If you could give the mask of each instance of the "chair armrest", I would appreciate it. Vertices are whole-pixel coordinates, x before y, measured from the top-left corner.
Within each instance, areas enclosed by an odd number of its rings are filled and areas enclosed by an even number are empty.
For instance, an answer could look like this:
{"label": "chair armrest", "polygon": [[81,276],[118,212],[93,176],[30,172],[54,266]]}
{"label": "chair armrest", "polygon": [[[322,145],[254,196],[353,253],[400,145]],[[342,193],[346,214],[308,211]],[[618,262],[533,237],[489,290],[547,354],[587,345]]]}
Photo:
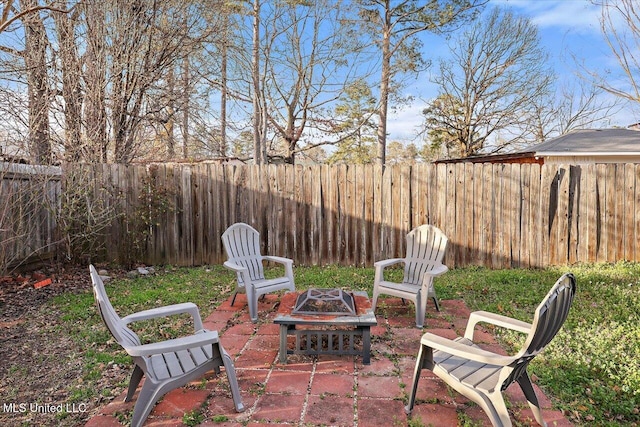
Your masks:
{"label": "chair armrest", "polygon": [[449,270],[447,266],[443,264],[435,264],[432,270],[427,271],[426,270],[424,274],[425,274],[435,277],[439,276],[445,273]]}
{"label": "chair armrest", "polygon": [[242,273],[248,271],[248,269],[238,264],[234,263],[230,261],[225,261],[223,264],[224,267],[237,273]]}
{"label": "chair armrest", "polygon": [[381,268],[383,269],[389,266],[399,263],[404,263],[406,259],[402,258],[395,258],[391,259],[381,260],[374,263],[374,265],[376,268]]}
{"label": "chair armrest", "polygon": [[425,333],[421,339],[421,344],[431,348],[435,350],[439,350],[452,355],[484,363],[501,366],[506,366],[512,363],[515,359],[514,357],[501,355],[496,353],[448,339],[431,333]]}
{"label": "chair armrest", "polygon": [[293,264],[293,260],[288,258],[276,256],[264,256],[261,258],[265,261],[269,261],[285,265],[291,265]]}
{"label": "chair armrest", "polygon": [[175,352],[192,348],[200,347],[206,345],[216,343],[220,340],[216,331],[205,331],[203,332],[188,336],[164,341],[160,342],[131,347],[124,347],[128,354],[133,357],[138,356],[144,357],[169,352]]}
{"label": "chair armrest", "polygon": [[384,269],[392,265],[405,262],[405,258],[393,258],[391,259],[382,260],[374,263],[375,270],[374,275],[374,295],[375,295],[378,284],[384,281]]}
{"label": "chair armrest", "polygon": [[531,331],[532,325],[529,323],[515,319],[502,315],[484,311],[475,311],[470,314],[465,331],[465,338],[472,340],[476,323],[482,322],[489,323],[498,326],[524,333],[528,333]]}
{"label": "chair armrest", "polygon": [[155,318],[166,317],[179,314],[187,313],[192,316],[194,323],[194,328],[196,331],[204,329],[198,307],[194,303],[186,302],[167,306],[159,307],[130,314],[122,319],[127,324],[138,321],[147,320]]}

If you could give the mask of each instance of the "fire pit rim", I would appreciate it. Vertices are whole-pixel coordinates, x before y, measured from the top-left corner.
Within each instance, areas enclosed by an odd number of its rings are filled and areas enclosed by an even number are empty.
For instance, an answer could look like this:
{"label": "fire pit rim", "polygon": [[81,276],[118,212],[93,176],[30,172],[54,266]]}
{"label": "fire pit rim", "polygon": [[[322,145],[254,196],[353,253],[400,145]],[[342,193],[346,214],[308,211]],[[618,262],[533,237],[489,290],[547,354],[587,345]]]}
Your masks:
{"label": "fire pit rim", "polygon": [[[297,297],[291,313],[293,316],[306,315],[349,316],[357,316],[356,298],[353,292],[349,292],[338,288],[310,288],[305,291],[300,293]],[[304,309],[305,305],[308,309],[308,305],[318,301],[322,303],[327,303],[339,301],[341,305],[346,311],[330,310],[316,310]]]}

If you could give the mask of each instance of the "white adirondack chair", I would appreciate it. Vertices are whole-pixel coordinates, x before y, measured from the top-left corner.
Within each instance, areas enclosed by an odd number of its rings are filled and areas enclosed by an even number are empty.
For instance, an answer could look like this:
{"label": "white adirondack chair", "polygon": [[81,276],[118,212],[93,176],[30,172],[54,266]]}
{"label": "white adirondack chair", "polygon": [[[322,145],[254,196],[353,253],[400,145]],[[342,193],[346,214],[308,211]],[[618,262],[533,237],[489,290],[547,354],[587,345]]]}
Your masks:
{"label": "white adirondack chair", "polygon": [[[102,279],[91,264],[90,271],[95,299],[100,313],[105,324],[115,339],[132,358],[135,365],[130,381],[125,401],[131,401],[143,376],[146,377],[134,408],[131,426],[137,427],[143,424],[157,401],[168,392],[200,377],[212,370],[220,374],[220,367],[224,365],[230,386],[236,411],[241,412],[245,409],[241,399],[234,367],[232,360],[219,341],[217,332],[204,329],[198,308],[194,303],[185,303],[151,309],[139,312],[120,318],[112,306],[106,293]],[[194,321],[195,333],[189,336],[143,345],[136,334],[126,325],[133,322],[172,315],[190,313]]]}
{"label": "white adirondack chair", "polygon": [[[260,236],[256,229],[244,223],[236,223],[228,228],[222,235],[222,240],[228,260],[224,263],[225,267],[236,273],[237,277],[237,283],[231,305],[235,302],[236,294],[245,291],[251,320],[255,323],[258,319],[258,298],[262,295],[280,290],[288,290],[293,292],[295,289],[293,273],[293,261],[287,258],[272,256],[263,256],[260,252]],[[263,264],[266,260],[284,265],[285,276],[269,279],[265,279]]]}
{"label": "white adirondack chair", "polygon": [[[437,310],[441,310],[439,305],[433,284],[433,278],[439,276],[448,271],[447,267],[442,263],[448,239],[440,229],[432,225],[421,225],[407,234],[406,239],[406,258],[397,258],[379,261],[375,263],[375,274],[372,305],[375,312],[379,294],[386,294],[410,300],[415,304],[416,318],[416,326],[422,329],[426,312],[427,300],[432,297]],[[384,269],[399,263],[404,263],[404,275],[401,284],[384,280]]]}
{"label": "white adirondack chair", "polygon": [[[460,393],[478,404],[488,416],[493,426],[512,426],[502,392],[515,381],[519,384],[538,423],[546,427],[527,369],[529,362],[546,347],[562,326],[567,316],[576,292],[576,283],[573,274],[567,273],[558,280],[537,308],[531,324],[504,316],[482,311],[471,313],[466,328],[464,337],[451,340],[428,333],[423,335],[414,373],[409,403],[405,409],[409,415],[414,406],[418,383],[422,369],[428,369]],[[473,341],[475,326],[480,321],[528,334],[521,350],[513,356],[505,356],[481,349]]]}

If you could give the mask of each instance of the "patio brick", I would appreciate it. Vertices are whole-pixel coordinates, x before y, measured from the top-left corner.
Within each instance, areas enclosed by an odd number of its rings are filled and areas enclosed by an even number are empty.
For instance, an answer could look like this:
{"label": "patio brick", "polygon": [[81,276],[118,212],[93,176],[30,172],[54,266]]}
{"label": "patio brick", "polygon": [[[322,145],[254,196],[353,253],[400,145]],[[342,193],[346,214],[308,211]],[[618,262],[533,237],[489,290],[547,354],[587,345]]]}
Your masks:
{"label": "patio brick", "polygon": [[316,373],[311,383],[310,395],[317,395],[330,394],[340,396],[352,396],[354,393],[354,386],[355,384],[353,375],[339,375],[327,373]]}
{"label": "patio brick", "polygon": [[245,368],[260,369],[269,368],[273,364],[278,352],[277,350],[266,351],[251,349],[245,349],[234,362],[236,368]]}
{"label": "patio brick", "polygon": [[227,311],[215,310],[208,318],[207,316],[206,322],[211,322],[225,324],[236,316],[236,313]]}
{"label": "patio brick", "polygon": [[223,302],[217,309],[217,311],[225,311],[238,312],[246,309],[247,305],[247,301],[246,294],[238,293],[233,304],[231,306],[232,296]]}
{"label": "patio brick", "polygon": [[[377,399],[359,399],[357,403],[358,419],[358,427],[379,427],[386,426],[407,425],[406,421],[407,419],[402,401],[397,400]],[[456,424],[451,424],[452,427],[456,426]]]}
{"label": "patio brick", "polygon": [[234,335],[245,335],[252,336],[255,332],[255,325],[251,323],[240,323],[232,326],[228,328],[225,332],[225,334]]}
{"label": "patio brick", "polygon": [[284,394],[266,394],[261,396],[256,405],[256,410],[252,417],[255,421],[283,422],[296,423],[300,421],[302,408],[305,400],[305,394],[288,395]]}
{"label": "patio brick", "polygon": [[165,416],[171,416],[182,417],[184,413],[197,409],[208,399],[209,391],[205,390],[198,390],[181,388],[173,390],[165,395],[161,402],[157,404],[154,410],[154,415]]}
{"label": "patio brick", "polygon": [[421,421],[423,425],[442,426],[458,426],[458,416],[455,405],[448,405],[424,403],[415,406],[412,412],[412,419]]}
{"label": "patio brick", "polygon": [[98,415],[88,420],[89,421],[84,425],[87,427],[123,427],[116,417],[108,415]]}
{"label": "patio brick", "polygon": [[303,421],[308,424],[317,425],[344,426],[354,426],[354,398],[334,396],[317,396],[311,395],[309,399],[305,416]]}
{"label": "patio brick", "polygon": [[257,335],[262,335],[260,336],[269,335],[274,335],[279,336],[279,325],[272,323],[266,323],[268,324],[263,324],[259,326],[257,333]]}
{"label": "patio brick", "polygon": [[396,376],[385,377],[373,376],[362,376],[358,378],[358,396],[361,397],[386,398],[391,399],[402,397],[402,392],[399,383],[399,378]]}
{"label": "patio brick", "polygon": [[273,371],[267,383],[266,388],[266,393],[279,393],[298,394],[305,395],[309,386],[311,376],[311,372],[285,371]]}
{"label": "patio brick", "polygon": [[262,335],[256,334],[248,343],[247,349],[252,349],[265,351],[269,351],[275,348],[279,348],[279,336],[275,335]]}
{"label": "patio brick", "polygon": [[354,358],[351,356],[349,356],[320,355],[317,360],[316,367],[316,372],[327,372],[337,374],[352,374],[354,371]]}
{"label": "patio brick", "polygon": [[389,317],[387,320],[390,327],[395,328],[408,328],[412,327],[417,329],[416,326],[415,314],[411,314],[411,316],[397,317]]}
{"label": "patio brick", "polygon": [[396,364],[386,356],[382,355],[380,356],[372,357],[370,365],[365,365],[361,363],[358,364],[358,373],[365,375],[390,375],[395,374],[396,368]]}
{"label": "patio brick", "polygon": [[236,373],[239,387],[242,393],[260,394],[264,392],[265,385],[270,371],[266,369],[237,369]]}
{"label": "patio brick", "polygon": [[223,334],[220,338],[220,342],[229,355],[234,358],[240,354],[242,349],[245,347],[248,341],[249,337],[245,335],[239,335]]}

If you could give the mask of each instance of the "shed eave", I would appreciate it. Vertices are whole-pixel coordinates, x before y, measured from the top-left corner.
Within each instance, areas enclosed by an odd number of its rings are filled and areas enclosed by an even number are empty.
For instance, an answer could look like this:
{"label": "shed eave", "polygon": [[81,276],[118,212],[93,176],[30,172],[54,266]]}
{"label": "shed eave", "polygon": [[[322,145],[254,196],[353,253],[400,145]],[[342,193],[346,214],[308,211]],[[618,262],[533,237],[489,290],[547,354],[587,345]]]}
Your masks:
{"label": "shed eave", "polygon": [[541,157],[564,157],[587,156],[591,156],[610,157],[614,156],[623,157],[640,157],[640,152],[536,152],[535,155],[536,158]]}

